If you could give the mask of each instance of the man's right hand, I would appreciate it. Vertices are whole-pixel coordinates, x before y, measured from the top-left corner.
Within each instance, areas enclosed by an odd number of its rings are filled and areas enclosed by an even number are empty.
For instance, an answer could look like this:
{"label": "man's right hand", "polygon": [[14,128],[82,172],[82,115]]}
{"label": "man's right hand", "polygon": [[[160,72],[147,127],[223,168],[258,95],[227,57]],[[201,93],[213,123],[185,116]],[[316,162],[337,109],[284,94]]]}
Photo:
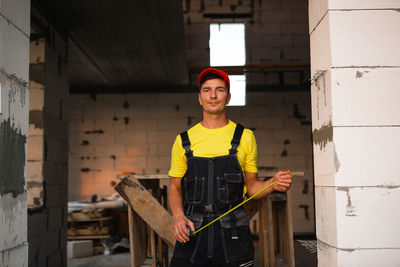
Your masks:
{"label": "man's right hand", "polygon": [[194,225],[193,222],[188,219],[183,213],[184,212],[179,212],[178,214],[174,214],[173,218],[174,224],[174,235],[177,241],[181,243],[185,243],[190,240],[189,239],[189,235],[190,235],[188,230],[187,227],[190,227],[193,232],[195,231]]}

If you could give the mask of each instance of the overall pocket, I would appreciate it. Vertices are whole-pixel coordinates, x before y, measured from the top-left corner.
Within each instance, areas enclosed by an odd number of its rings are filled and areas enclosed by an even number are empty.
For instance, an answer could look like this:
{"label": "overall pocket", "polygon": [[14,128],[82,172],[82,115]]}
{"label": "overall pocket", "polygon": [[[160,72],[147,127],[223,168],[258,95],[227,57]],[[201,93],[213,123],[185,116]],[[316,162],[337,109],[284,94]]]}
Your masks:
{"label": "overall pocket", "polygon": [[182,181],[184,197],[184,200],[186,204],[198,204],[202,202],[204,196],[205,178],[206,177],[184,177]]}
{"label": "overall pocket", "polygon": [[225,172],[224,177],[217,177],[217,183],[218,189],[217,194],[218,198],[221,203],[228,204],[242,199],[243,193],[243,177],[242,173],[226,173]]}

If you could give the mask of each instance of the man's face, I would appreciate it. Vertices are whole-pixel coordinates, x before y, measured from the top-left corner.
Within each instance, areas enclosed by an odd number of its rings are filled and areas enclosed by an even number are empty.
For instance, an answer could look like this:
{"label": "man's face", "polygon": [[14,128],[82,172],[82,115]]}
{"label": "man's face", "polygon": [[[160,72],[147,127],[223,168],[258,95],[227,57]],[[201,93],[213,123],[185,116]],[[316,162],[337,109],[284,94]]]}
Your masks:
{"label": "man's face", "polygon": [[199,94],[199,102],[202,107],[204,111],[210,114],[219,114],[224,111],[227,104],[229,103],[231,95],[229,94],[224,80],[216,78],[217,79],[212,79],[208,80],[202,84]]}

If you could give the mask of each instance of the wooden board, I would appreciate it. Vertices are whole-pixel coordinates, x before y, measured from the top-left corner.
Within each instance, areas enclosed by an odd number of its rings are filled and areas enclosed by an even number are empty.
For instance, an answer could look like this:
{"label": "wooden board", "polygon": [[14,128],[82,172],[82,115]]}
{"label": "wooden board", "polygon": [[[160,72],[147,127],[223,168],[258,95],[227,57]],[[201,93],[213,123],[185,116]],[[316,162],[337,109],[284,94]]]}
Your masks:
{"label": "wooden board", "polygon": [[141,184],[133,175],[128,175],[114,188],[130,205],[139,216],[164,240],[171,246],[174,246],[175,242],[175,238],[173,234],[173,223],[172,216],[168,212]]}

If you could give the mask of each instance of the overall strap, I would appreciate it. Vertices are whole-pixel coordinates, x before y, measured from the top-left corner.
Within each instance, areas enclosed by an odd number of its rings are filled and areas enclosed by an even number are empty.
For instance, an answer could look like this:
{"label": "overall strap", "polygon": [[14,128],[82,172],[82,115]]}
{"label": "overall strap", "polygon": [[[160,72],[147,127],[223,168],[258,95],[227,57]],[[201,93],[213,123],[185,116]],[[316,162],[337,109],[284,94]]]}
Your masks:
{"label": "overall strap", "polygon": [[185,131],[180,134],[182,141],[182,145],[186,152],[185,153],[185,154],[188,160],[190,158],[193,156],[193,152],[190,148],[191,143],[190,142],[187,131]]}
{"label": "overall strap", "polygon": [[231,143],[232,146],[230,150],[229,149],[229,154],[236,154],[237,152],[237,147],[239,146],[242,135],[245,127],[238,123],[236,126],[236,127]]}

